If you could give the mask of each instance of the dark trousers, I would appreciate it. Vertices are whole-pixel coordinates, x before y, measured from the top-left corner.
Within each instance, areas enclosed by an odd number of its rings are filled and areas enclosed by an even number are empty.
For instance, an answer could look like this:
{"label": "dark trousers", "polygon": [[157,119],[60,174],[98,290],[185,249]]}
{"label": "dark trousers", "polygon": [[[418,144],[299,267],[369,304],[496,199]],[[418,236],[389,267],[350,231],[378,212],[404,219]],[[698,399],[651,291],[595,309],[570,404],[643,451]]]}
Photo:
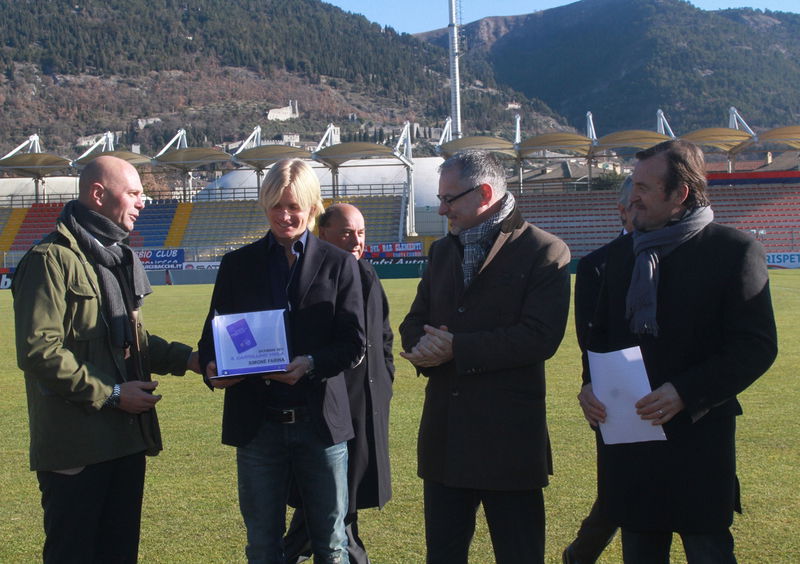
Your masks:
{"label": "dark trousers", "polygon": [[519,491],[495,491],[452,488],[425,480],[424,485],[424,500],[427,564],[467,564],[470,543],[474,534],[477,508],[482,503],[492,542],[496,564],[544,564],[545,519],[542,489]]}
{"label": "dark trousers", "polygon": [[[312,549],[302,507],[298,507],[294,512],[284,539],[285,564],[297,564],[309,560],[312,555]],[[354,512],[346,515],[344,522],[348,543],[347,548],[350,564],[369,564],[370,562],[363,542],[359,535],[358,528],[358,513]]]}
{"label": "dark trousers", "polygon": [[136,563],[138,556],[141,513],[146,462],[145,455],[142,453],[87,466],[76,475],[66,475],[53,472],[37,472],[44,513],[44,528],[46,537],[43,554],[44,564],[63,563],[87,564],[96,563]]}
{"label": "dark trousers", "polygon": [[[645,532],[633,531],[623,527],[622,534],[623,559],[625,564],[668,564],[670,560],[670,548],[672,540],[672,532]],[[715,533],[679,533],[683,543],[688,564],[736,564],[736,559],[733,552],[734,542],[730,531],[726,530]]]}
{"label": "dark trousers", "polygon": [[604,519],[600,513],[597,501],[595,501],[589,514],[582,523],[575,539],[568,548],[571,557],[577,564],[594,564],[604,550],[613,539],[618,527]]}

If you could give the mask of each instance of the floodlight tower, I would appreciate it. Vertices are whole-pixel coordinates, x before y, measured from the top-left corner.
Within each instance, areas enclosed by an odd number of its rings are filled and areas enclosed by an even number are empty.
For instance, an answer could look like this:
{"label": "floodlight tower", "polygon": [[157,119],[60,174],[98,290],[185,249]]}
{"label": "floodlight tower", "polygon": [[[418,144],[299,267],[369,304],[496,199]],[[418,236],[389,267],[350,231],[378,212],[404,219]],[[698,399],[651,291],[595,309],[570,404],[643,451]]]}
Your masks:
{"label": "floodlight tower", "polygon": [[449,0],[450,21],[449,26],[450,52],[451,111],[452,125],[452,134],[454,138],[462,138],[461,120],[460,82],[459,69],[459,60],[460,56],[458,42],[458,0]]}

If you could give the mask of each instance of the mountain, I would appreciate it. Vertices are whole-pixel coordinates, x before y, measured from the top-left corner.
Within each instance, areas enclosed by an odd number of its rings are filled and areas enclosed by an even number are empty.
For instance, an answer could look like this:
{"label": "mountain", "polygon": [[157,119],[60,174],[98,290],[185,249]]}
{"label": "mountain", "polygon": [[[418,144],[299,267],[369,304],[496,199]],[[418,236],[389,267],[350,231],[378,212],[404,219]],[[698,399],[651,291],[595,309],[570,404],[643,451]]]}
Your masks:
{"label": "mountain", "polygon": [[[178,128],[186,127],[191,145],[221,144],[243,138],[258,123],[266,135],[294,132],[315,140],[332,120],[342,127],[343,138],[361,139],[384,125],[397,126],[406,120],[421,122],[424,129],[441,125],[449,113],[448,64],[447,50],[379,25],[318,0],[82,0],[37,2],[33,0],[0,0],[0,147],[13,147],[33,132],[42,135],[46,150],[73,150],[76,138],[109,130],[122,132],[122,146],[140,142],[143,152],[151,154],[170,139]],[[479,63],[465,74],[464,118],[471,129],[509,136],[514,122],[508,103],[518,102],[528,134],[566,126],[544,103],[495,84],[491,68]],[[285,106],[290,99],[298,100],[301,118],[290,122],[265,122],[267,109]],[[145,128],[132,125],[139,118],[150,118]]]}
{"label": "mountain", "polygon": [[[583,0],[564,6],[521,16],[488,18],[463,26],[467,51],[463,60],[467,68],[491,68],[496,85],[514,88],[531,98],[538,98],[582,130],[586,111],[592,111],[598,135],[624,129],[654,129],[657,109],[663,109],[677,134],[699,128],[727,126],[728,107],[735,106],[752,127],[766,128],[799,123],[800,112],[800,14],[746,9],[703,11],[682,0]],[[447,43],[447,30],[437,30],[417,36],[443,48]]]}

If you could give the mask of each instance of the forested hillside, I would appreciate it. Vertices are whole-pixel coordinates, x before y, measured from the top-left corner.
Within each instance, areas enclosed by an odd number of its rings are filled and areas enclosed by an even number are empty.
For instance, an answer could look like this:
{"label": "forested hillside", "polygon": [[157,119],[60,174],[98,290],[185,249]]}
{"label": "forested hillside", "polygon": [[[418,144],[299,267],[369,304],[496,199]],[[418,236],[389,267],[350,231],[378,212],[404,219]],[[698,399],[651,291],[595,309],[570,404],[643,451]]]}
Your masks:
{"label": "forested hillside", "polygon": [[[584,0],[564,6],[522,16],[484,19],[465,26],[466,58],[479,68],[493,68],[495,83],[517,89],[531,97],[540,98],[574,125],[582,127],[585,112],[592,110],[599,135],[626,128],[654,129],[657,109],[662,108],[677,133],[699,128],[727,126],[727,108],[734,105],[752,126],[765,128],[799,123],[800,115],[800,15],[748,9],[703,11],[683,0]],[[438,46],[446,45],[446,29],[423,35]]]}
{"label": "forested hillside", "polygon": [[[220,143],[240,138],[257,124],[266,126],[266,134],[289,131],[312,134],[322,131],[329,121],[338,121],[347,136],[367,125],[397,125],[408,119],[429,126],[440,125],[449,112],[447,50],[378,25],[317,0],[197,0],[177,2],[170,0],[116,0],[54,1],[0,0],[0,106],[1,110],[0,147],[18,141],[33,132],[41,133],[49,147],[69,147],[77,136],[109,130],[126,130],[126,143],[141,142],[145,151],[153,151],[180,127],[187,127],[192,144]],[[510,101],[520,102],[529,132],[557,126],[555,114],[543,104],[505,88],[497,88],[487,66],[482,68],[483,75],[467,72],[464,99],[465,120],[473,131],[511,131],[514,116],[505,108]],[[285,105],[290,98],[299,100],[302,119],[288,124],[264,124],[266,109]],[[163,120],[139,132],[130,127],[133,118],[158,117]]]}

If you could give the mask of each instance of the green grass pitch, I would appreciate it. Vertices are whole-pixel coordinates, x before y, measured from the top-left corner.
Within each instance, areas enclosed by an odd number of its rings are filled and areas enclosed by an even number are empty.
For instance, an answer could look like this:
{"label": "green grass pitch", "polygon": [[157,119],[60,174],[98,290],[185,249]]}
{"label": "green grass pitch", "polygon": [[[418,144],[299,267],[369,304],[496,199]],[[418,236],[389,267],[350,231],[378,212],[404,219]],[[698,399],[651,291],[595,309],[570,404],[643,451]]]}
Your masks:
{"label": "green grass pitch", "polygon": [[[166,450],[155,458],[149,458],[140,550],[140,562],[209,563],[244,562],[245,532],[237,506],[234,449],[220,445],[221,393],[208,391],[197,375],[158,377],[163,398],[158,407]],[[800,444],[798,423],[800,391],[796,374],[800,361],[800,272],[771,271],[771,285],[780,338],[780,354],[773,368],[740,397],[745,413],[738,421],[738,468],[745,514],[735,516],[734,531],[739,562],[800,563]],[[547,518],[547,562],[560,562],[560,552],[571,539],[594,499],[594,442],[575,399],[579,386],[580,361],[571,318],[567,333],[557,355],[547,363],[548,417],[554,454],[555,474],[545,491]],[[23,380],[15,359],[12,299],[9,291],[0,292],[0,456],[0,563],[25,563],[39,561],[43,538],[38,488],[35,475],[28,470],[28,431]],[[424,563],[424,544],[421,482],[416,475],[416,438],[425,380],[416,376],[408,363],[398,358],[391,418],[391,446],[394,498],[382,511],[368,510],[361,512],[360,529],[374,564]],[[149,330],[173,340],[196,344],[208,304],[211,285],[158,287],[146,302],[144,312]],[[385,280],[385,285],[392,307],[392,326],[396,329],[414,296],[417,280]],[[481,516],[471,552],[471,563],[484,564],[493,562],[488,532]],[[607,550],[600,562],[613,563],[622,561],[618,538]],[[678,539],[673,545],[673,562],[684,562]]]}

